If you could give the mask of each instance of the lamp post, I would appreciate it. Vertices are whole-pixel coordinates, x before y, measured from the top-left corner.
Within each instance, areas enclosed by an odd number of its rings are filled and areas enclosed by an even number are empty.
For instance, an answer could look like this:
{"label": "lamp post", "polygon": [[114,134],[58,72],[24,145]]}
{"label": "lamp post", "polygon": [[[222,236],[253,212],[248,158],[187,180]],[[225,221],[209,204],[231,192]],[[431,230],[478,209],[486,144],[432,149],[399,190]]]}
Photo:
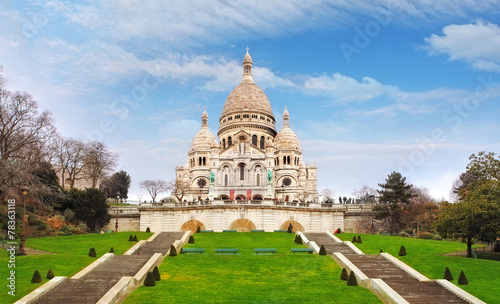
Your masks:
{"label": "lamp post", "polygon": [[119,194],[117,194],[116,201],[117,205],[116,203],[116,217],[115,232],[118,232],[118,208],[119,198],[120,198]]}
{"label": "lamp post", "polygon": [[285,187],[282,183],[281,188],[282,192],[281,190],[282,193],[282,200],[284,203],[284,187]]}
{"label": "lamp post", "polygon": [[25,233],[25,217],[26,219],[25,212],[26,198],[29,192],[29,189],[26,185],[21,188],[21,191],[23,199],[23,222],[21,236],[20,247],[18,255],[26,255],[25,244],[25,238],[26,240]]}
{"label": "lamp post", "polygon": [[372,233],[376,232],[373,230],[375,230],[374,225],[374,209],[373,211],[374,206],[372,205],[374,205],[375,197],[374,195],[370,195],[369,197],[371,205],[371,231]]}

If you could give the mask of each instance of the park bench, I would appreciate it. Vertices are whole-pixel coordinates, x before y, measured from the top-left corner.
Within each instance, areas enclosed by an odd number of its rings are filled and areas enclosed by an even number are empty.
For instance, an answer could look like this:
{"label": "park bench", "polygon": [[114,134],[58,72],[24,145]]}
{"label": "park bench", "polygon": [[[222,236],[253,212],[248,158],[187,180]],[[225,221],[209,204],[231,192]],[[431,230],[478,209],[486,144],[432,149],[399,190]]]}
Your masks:
{"label": "park bench", "polygon": [[199,232],[204,233],[210,233],[215,231],[213,230],[202,230]]}
{"label": "park bench", "polygon": [[273,254],[277,252],[277,249],[275,248],[254,248],[254,254],[258,255],[260,253],[269,254]]}
{"label": "park bench", "polygon": [[286,230],[274,230],[274,232],[282,232],[286,233],[288,231]]}
{"label": "park bench", "polygon": [[237,230],[223,230],[223,232],[237,232]]}
{"label": "park bench", "polygon": [[264,232],[264,230],[251,230],[251,232]]}
{"label": "park bench", "polygon": [[181,250],[181,254],[203,254],[205,253],[205,249],[203,248],[182,248]]}
{"label": "park bench", "polygon": [[315,251],[314,250],[313,248],[291,248],[291,253],[292,251],[295,255],[296,252],[302,253],[300,252],[306,252],[310,254],[311,254]]}
{"label": "park bench", "polygon": [[226,255],[231,254],[235,255],[238,254],[239,251],[238,248],[215,248],[214,252],[215,252],[216,255]]}

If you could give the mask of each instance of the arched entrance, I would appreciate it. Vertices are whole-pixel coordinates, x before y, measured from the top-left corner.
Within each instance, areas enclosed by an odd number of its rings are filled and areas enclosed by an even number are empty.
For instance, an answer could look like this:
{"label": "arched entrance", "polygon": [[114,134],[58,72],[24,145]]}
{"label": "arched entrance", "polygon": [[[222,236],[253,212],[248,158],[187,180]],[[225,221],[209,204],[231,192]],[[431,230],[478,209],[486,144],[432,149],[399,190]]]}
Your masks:
{"label": "arched entrance", "polygon": [[260,195],[257,195],[253,196],[252,200],[263,200],[263,197]]}
{"label": "arched entrance", "polygon": [[256,229],[256,225],[251,221],[247,219],[238,219],[231,223],[229,229],[233,230],[237,230],[239,232],[249,232]]}
{"label": "arched entrance", "polygon": [[238,194],[235,199],[238,200],[246,200],[246,196],[242,194]]}
{"label": "arched entrance", "polygon": [[186,231],[190,231],[194,233],[197,231],[198,227],[200,227],[200,230],[205,230],[205,227],[203,223],[197,220],[190,220],[186,222],[181,226],[181,231],[185,232]]}
{"label": "arched entrance", "polygon": [[303,226],[299,223],[293,220],[290,220],[285,222],[280,226],[280,230],[287,230],[290,224],[292,224],[293,229],[292,229],[295,234],[298,231],[304,231],[304,230]]}
{"label": "arched entrance", "polygon": [[229,200],[230,199],[229,196],[228,196],[224,194],[223,194],[219,196],[219,199],[224,200]]}

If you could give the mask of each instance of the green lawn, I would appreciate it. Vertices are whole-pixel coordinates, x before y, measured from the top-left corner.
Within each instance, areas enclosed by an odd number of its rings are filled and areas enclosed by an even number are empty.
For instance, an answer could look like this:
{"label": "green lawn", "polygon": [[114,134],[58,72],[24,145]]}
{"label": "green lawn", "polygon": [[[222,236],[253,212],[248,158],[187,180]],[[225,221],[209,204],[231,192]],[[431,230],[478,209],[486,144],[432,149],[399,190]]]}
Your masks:
{"label": "green lawn", "polygon": [[[361,234],[362,244],[354,244],[367,254],[378,254],[380,249],[393,255],[411,266],[426,276],[431,279],[443,279],[445,268],[449,267],[454,278],[453,283],[457,284],[460,271],[463,270],[467,277],[469,285],[459,285],[463,289],[484,301],[488,303],[500,303],[500,262],[487,260],[476,259],[472,259],[456,256],[442,256],[446,253],[466,250],[466,245],[462,243],[458,242],[441,241],[389,236],[371,235],[367,235]],[[360,234],[344,233],[336,235],[344,241],[352,241],[353,235],[357,236]],[[405,246],[408,255],[400,258],[398,255],[401,245]]]}
{"label": "green lawn", "polygon": [[[1,284],[0,288],[1,292],[0,303],[12,303],[48,281],[45,276],[50,267],[56,276],[72,276],[85,267],[110,250],[110,247],[114,247],[115,254],[121,254],[136,243],[128,242],[129,234],[137,235],[138,240],[147,239],[152,233],[138,232],[122,232],[120,233],[92,234],[49,237],[32,239],[28,238],[26,241],[26,247],[47,251],[55,254],[36,255],[28,256],[17,256],[15,264],[16,278],[16,295],[14,298],[6,293],[11,290],[7,288],[7,284]],[[9,276],[8,260],[6,250],[0,250],[0,276],[6,283]],[[34,284],[30,282],[35,270],[39,271],[42,277],[42,283]],[[93,259],[87,255],[92,246],[96,249],[97,257]]]}
{"label": "green lawn", "polygon": [[[159,269],[163,279],[154,287],[141,286],[132,293],[124,303],[276,303],[382,303],[377,297],[363,287],[351,287],[339,279],[341,270],[331,257],[308,254],[292,254],[289,248],[306,247],[292,243],[295,235],[286,233],[256,233],[207,233],[195,234],[196,244],[186,244],[186,248],[205,248],[207,255],[179,255],[175,257],[166,257]],[[239,248],[240,256],[214,255],[214,248]],[[257,256],[253,254],[253,248],[270,248],[277,248],[277,254]]]}

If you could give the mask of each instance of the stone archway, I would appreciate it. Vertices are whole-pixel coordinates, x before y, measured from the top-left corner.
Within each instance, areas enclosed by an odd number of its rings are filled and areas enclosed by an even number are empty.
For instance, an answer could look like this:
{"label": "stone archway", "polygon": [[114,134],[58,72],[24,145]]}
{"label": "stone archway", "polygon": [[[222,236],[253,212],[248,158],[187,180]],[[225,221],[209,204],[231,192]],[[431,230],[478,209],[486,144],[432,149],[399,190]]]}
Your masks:
{"label": "stone archway", "polygon": [[280,226],[280,230],[287,230],[290,224],[292,224],[293,229],[292,229],[295,234],[298,231],[302,231],[303,233],[304,229],[303,227],[300,223],[293,220],[290,220],[285,222]]}
{"label": "stone archway", "polygon": [[181,231],[185,232],[186,231],[190,231],[194,233],[197,231],[198,227],[200,227],[200,230],[205,230],[205,225],[201,222],[197,220],[190,220],[186,222],[181,226]]}
{"label": "stone archway", "polygon": [[256,225],[251,221],[247,219],[238,219],[234,221],[233,221],[229,227],[229,229],[233,230],[237,230],[239,232],[249,232],[252,230],[256,230]]}

